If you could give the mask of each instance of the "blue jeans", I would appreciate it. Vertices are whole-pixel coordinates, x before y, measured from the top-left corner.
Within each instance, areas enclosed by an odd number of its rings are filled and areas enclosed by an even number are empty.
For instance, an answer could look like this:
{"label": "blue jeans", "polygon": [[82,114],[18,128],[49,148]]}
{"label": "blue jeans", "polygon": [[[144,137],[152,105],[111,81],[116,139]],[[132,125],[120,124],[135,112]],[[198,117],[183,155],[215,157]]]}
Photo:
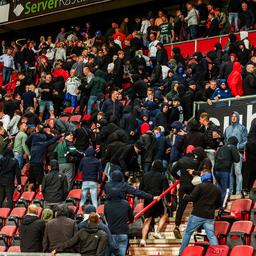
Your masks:
{"label": "blue jeans", "polygon": [[232,26],[232,22],[234,21],[235,30],[236,32],[239,31],[238,24],[238,13],[234,13],[230,12],[229,15],[228,19],[231,26]]}
{"label": "blue jeans", "polygon": [[218,245],[218,241],[214,233],[214,219],[208,219],[199,217],[192,215],[191,215],[188,222],[184,235],[181,246],[179,251],[179,255],[181,255],[183,251],[188,245],[191,237],[193,233],[198,227],[203,226],[204,229],[211,245]]}
{"label": "blue jeans", "polygon": [[83,181],[82,186],[82,197],[80,203],[80,207],[81,207],[85,204],[87,197],[88,191],[90,191],[90,194],[93,206],[96,208],[98,207],[98,202],[97,198],[98,192],[98,184],[97,182],[89,181]]}
{"label": "blue jeans", "polygon": [[65,96],[66,106],[68,101],[69,102],[70,102],[72,107],[74,107],[75,108],[77,104],[77,96],[76,95],[72,95],[68,93],[67,92]]}
{"label": "blue jeans", "polygon": [[171,41],[171,36],[169,35],[160,35],[159,41],[163,44],[171,44],[172,40]]}
{"label": "blue jeans", "polygon": [[14,154],[14,158],[18,161],[20,169],[21,167],[22,169],[23,163],[23,155],[18,153],[19,152],[13,152]]}
{"label": "blue jeans", "polygon": [[115,235],[113,234],[112,236],[118,246],[119,252],[119,256],[125,256],[126,254],[127,249],[128,245],[128,235],[126,234],[121,234]]}
{"label": "blue jeans", "polygon": [[227,193],[227,191],[230,187],[230,172],[228,171],[217,171],[219,172],[215,172],[215,176],[217,180],[217,184],[221,192],[222,202],[224,202],[224,199]]}
{"label": "blue jeans", "polygon": [[196,25],[192,25],[188,27],[190,39],[196,39],[197,37],[198,26]]}
{"label": "blue jeans", "polygon": [[13,69],[8,67],[3,67],[3,83],[2,81],[3,86],[4,86],[9,83]]}
{"label": "blue jeans", "polygon": [[93,105],[96,101],[97,103],[97,107],[99,111],[99,107],[100,101],[97,100],[98,97],[96,96],[90,96],[88,101],[88,105],[87,114],[91,114],[92,112]]}
{"label": "blue jeans", "polygon": [[240,161],[238,163],[234,163],[233,166],[232,170],[230,174],[230,194],[233,194],[234,182],[234,176],[235,174],[236,182],[236,194],[241,194],[242,188],[242,170],[243,154],[240,153]]}

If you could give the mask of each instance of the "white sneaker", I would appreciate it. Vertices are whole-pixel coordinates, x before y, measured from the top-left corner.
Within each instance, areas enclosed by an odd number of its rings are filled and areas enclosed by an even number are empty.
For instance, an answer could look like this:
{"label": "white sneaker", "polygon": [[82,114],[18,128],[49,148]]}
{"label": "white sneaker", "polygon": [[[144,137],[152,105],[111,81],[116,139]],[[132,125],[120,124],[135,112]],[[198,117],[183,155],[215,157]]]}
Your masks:
{"label": "white sneaker", "polygon": [[157,231],[153,234],[154,238],[158,239],[162,239],[164,237],[159,233],[161,232],[157,232]]}
{"label": "white sneaker", "polygon": [[140,244],[141,247],[145,247],[146,245],[146,241],[143,239],[141,239]]}

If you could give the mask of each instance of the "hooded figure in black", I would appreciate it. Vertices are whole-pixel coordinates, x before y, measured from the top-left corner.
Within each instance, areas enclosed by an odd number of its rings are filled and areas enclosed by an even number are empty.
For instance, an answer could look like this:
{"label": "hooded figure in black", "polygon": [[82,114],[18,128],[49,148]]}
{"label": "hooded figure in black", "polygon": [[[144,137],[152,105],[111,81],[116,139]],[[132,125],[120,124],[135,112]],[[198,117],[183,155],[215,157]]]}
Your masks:
{"label": "hooded figure in black", "polygon": [[196,52],[194,55],[195,60],[197,61],[197,65],[196,65],[193,73],[192,80],[196,82],[197,84],[202,85],[206,78],[208,66],[206,59],[203,56],[201,52]]}
{"label": "hooded figure in black", "polygon": [[54,159],[50,161],[51,171],[44,176],[42,184],[42,191],[46,203],[51,204],[63,203],[66,199],[68,192],[68,183],[65,174],[59,172],[59,166],[58,161]]}
{"label": "hooded figure in black", "polygon": [[125,106],[123,110],[123,113],[122,118],[120,122],[120,127],[125,130],[127,134],[129,137],[129,141],[130,143],[134,143],[138,138],[137,127],[138,129],[138,123],[136,117],[136,116],[133,112],[132,106]]}
{"label": "hooded figure in black", "polygon": [[[151,171],[145,174],[144,175],[140,183],[140,189],[155,196],[158,196],[163,192],[169,187],[168,181],[166,177],[163,173],[164,169],[161,160],[155,160],[152,165]],[[156,233],[154,234],[156,238],[161,238],[160,232],[162,229],[168,216],[165,212],[163,201],[161,200],[148,210],[144,215],[145,219],[144,224],[142,230],[142,239],[141,244],[143,244],[146,239],[149,230],[150,224],[153,218],[161,217]],[[144,202],[144,208],[148,205],[153,201],[145,199]]]}
{"label": "hooded figure in black", "polygon": [[220,65],[219,75],[219,79],[225,79],[227,80],[229,76],[233,69],[233,62],[231,60],[230,56],[226,54],[225,56],[224,54],[222,61]]}
{"label": "hooded figure in black", "polygon": [[[186,194],[190,194],[193,190],[194,189],[194,185],[192,183],[193,176],[200,174],[201,173],[197,171],[200,165],[200,163],[206,156],[206,155],[203,148],[199,147],[193,150],[192,153],[187,154],[174,164],[172,168],[171,173],[173,177],[180,180],[179,197],[179,205],[177,211],[175,220],[175,224],[176,226],[174,230],[174,234],[177,239],[181,239],[181,235],[179,229],[180,223],[181,225],[182,216],[184,212],[187,205],[187,202],[183,200],[183,196]],[[192,175],[187,171],[189,170],[193,170],[193,175]],[[180,175],[177,173],[180,172]]]}
{"label": "hooded figure in black", "polygon": [[15,177],[16,177],[18,185],[18,189],[20,189],[21,179],[21,174],[18,162],[14,157],[13,152],[11,149],[8,148],[4,151],[3,156],[0,160],[0,207],[3,207],[3,203],[5,199],[6,196],[7,200],[7,204],[6,207],[12,209],[13,205],[13,201],[12,200],[13,194],[15,187],[14,188],[15,181]]}
{"label": "hooded figure in black", "polygon": [[250,130],[248,134],[248,140],[246,146],[246,151],[245,149],[246,155],[246,160],[245,171],[243,179],[244,183],[244,187],[246,190],[250,190],[252,188],[253,184],[256,179],[256,164],[255,166],[256,158],[256,149],[255,151],[256,145],[256,119],[254,119],[251,124]]}

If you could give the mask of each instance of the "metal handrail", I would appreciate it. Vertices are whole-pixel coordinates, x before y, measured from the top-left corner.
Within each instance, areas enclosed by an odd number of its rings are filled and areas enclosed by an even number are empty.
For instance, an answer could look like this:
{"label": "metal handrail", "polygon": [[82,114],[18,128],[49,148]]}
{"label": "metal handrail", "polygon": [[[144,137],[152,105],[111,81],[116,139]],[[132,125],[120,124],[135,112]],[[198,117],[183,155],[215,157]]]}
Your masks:
{"label": "metal handrail", "polygon": [[[154,200],[148,205],[140,211],[140,212],[135,215],[134,220],[135,221],[137,219],[146,212],[154,205],[158,202],[156,199]],[[177,180],[167,189],[159,196],[160,198],[161,199],[167,195],[170,191],[176,187],[177,187],[180,182],[181,181]]]}

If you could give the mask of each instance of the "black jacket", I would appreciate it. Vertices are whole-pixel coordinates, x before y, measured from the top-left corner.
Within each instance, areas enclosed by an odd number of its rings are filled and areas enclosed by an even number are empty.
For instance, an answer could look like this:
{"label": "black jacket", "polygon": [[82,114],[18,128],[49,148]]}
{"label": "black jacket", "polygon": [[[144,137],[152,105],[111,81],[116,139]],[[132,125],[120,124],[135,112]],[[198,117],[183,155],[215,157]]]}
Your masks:
{"label": "black jacket", "polygon": [[107,245],[108,240],[107,235],[104,231],[100,230],[99,229],[97,224],[91,224],[77,232],[70,240],[62,244],[57,248],[57,252],[61,252],[65,249],[70,248],[78,244],[79,244],[79,252],[80,252],[82,256],[104,256]]}
{"label": "black jacket", "polygon": [[208,36],[210,37],[219,35],[219,25],[218,18],[213,18],[213,19],[210,24],[210,26],[208,32]]}
{"label": "black jacket", "polygon": [[196,216],[199,217],[209,219],[214,219],[215,208],[216,209],[222,206],[221,194],[220,190],[215,185],[208,181],[206,181],[196,186],[190,195],[188,195],[184,198],[186,199],[193,202],[193,210],[191,214]]}
{"label": "black jacket", "polygon": [[[187,154],[189,155],[186,155],[176,162],[172,168],[171,173],[173,177],[180,180],[180,192],[191,193],[194,187],[192,183],[191,182],[193,178],[188,172],[187,169],[190,169],[197,170],[199,166],[199,161],[195,158],[194,158],[192,154]],[[177,172],[180,171],[181,175],[182,176],[178,176]]]}
{"label": "black jacket", "polygon": [[158,65],[167,65],[168,63],[168,56],[167,52],[165,48],[160,48],[162,49],[158,49],[156,55],[156,61]]}
{"label": "black jacket", "polygon": [[[66,175],[59,172],[59,168],[56,165],[54,169],[52,166],[52,171],[45,175],[43,180],[42,183],[42,190],[44,197],[45,201],[49,203],[56,203],[65,201],[66,198],[68,193],[68,184],[67,180]],[[56,162],[58,165],[57,161]]]}
{"label": "black jacket", "polygon": [[41,220],[36,216],[32,215],[27,215],[25,216],[24,216],[21,222],[21,224],[19,228],[20,232],[20,244],[21,252],[42,252],[43,250],[42,242],[43,240],[45,225],[45,221]]}
{"label": "black jacket", "polygon": [[213,132],[217,132],[222,138],[223,136],[222,132],[220,128],[220,127],[215,125],[212,121],[210,121],[208,126],[207,129],[205,127],[201,127],[201,131],[203,131],[205,136],[206,142],[208,148],[214,149],[216,150],[220,143],[220,140],[218,139],[214,139],[213,136]]}
{"label": "black jacket", "polygon": [[140,183],[140,189],[155,196],[157,196],[159,195],[165,190],[169,187],[168,181],[166,177],[160,172],[161,170],[154,169],[153,166],[151,171],[144,174]]}
{"label": "black jacket", "polygon": [[215,160],[214,170],[217,171],[221,171],[230,172],[232,167],[233,163],[238,163],[240,160],[240,156],[238,148],[237,150],[237,146],[238,140],[236,139],[237,138],[233,136],[228,139],[228,144],[226,145],[224,145],[218,149],[216,153]]}
{"label": "black jacket", "polygon": [[245,96],[250,95],[255,95],[256,93],[256,80],[255,76],[251,73],[249,73],[247,72],[246,76],[243,80],[243,82],[244,92]]}
{"label": "black jacket", "polygon": [[13,156],[13,154],[11,150],[7,150],[4,154],[4,157],[0,159],[0,184],[7,185],[14,185],[15,180],[15,176],[17,179],[18,184],[21,184],[21,174],[18,162]]}
{"label": "black jacket", "polygon": [[108,223],[109,228],[112,234],[128,234],[129,229],[128,224],[128,223],[133,221],[134,218],[132,209],[131,208],[126,200],[120,198],[120,194],[119,194],[118,190],[112,190],[111,193],[111,199],[105,202],[104,211],[105,216]]}

